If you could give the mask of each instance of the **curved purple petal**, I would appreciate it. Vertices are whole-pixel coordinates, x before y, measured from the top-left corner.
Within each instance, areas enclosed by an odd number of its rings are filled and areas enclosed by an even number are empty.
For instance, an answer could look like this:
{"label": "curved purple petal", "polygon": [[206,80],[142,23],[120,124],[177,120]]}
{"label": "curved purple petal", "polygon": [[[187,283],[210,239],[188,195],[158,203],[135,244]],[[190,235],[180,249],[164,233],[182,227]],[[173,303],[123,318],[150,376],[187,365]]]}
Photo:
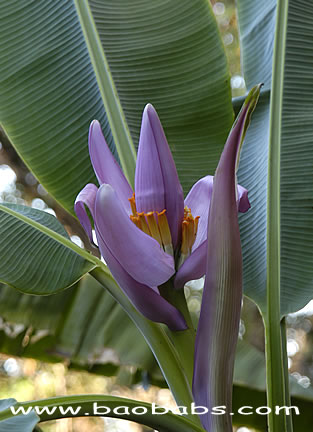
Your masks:
{"label": "curved purple petal", "polygon": [[100,185],[103,184],[109,184],[113,187],[126,210],[129,215],[131,210],[128,198],[131,198],[133,192],[119,165],[112,154],[103,135],[100,124],[96,119],[90,124],[89,135],[89,151],[92,164]]}
{"label": "curved purple petal", "polygon": [[[174,285],[175,289],[182,289],[186,283],[190,280],[201,278],[205,274],[206,268],[206,260],[208,244],[207,241],[207,236],[209,213],[210,204],[213,188],[213,176],[209,175],[199,180],[192,188],[185,199],[185,204],[190,208],[193,215],[196,216],[200,216],[198,227],[198,230],[195,242],[192,248],[192,252],[179,269],[175,276]],[[248,198],[248,191],[238,184],[237,189],[238,196],[237,201],[238,211],[245,212],[251,207]]]}
{"label": "curved purple petal", "polygon": [[140,312],[147,318],[153,321],[166,324],[173,331],[185,330],[187,327],[186,323],[180,312],[153,289],[134,280],[125,270],[118,261],[111,253],[104,241],[100,233],[96,228],[96,234],[101,254],[104,258],[114,277],[121,288],[139,312]]}
{"label": "curved purple petal", "polygon": [[196,237],[195,242],[192,248],[193,251],[197,249],[199,245],[205,241],[207,237],[208,221],[210,204],[213,188],[213,176],[207,175],[194,184],[185,199],[185,205],[190,208],[191,212],[194,217],[200,216],[198,226],[197,236]]}
{"label": "curved purple petal", "polygon": [[103,240],[110,251],[124,269],[137,281],[151,287],[160,285],[170,279],[174,272],[174,262],[172,257],[163,251],[157,241],[136,227],[124,210],[116,194],[110,185],[102,184],[97,193],[95,205],[95,224],[102,237]]}
{"label": "curved purple petal", "polygon": [[[205,274],[206,268],[206,260],[208,244],[207,241],[207,234],[210,204],[213,188],[213,176],[209,175],[199,180],[192,188],[185,199],[185,204],[190,208],[193,215],[196,216],[200,216],[197,235],[195,242],[192,248],[192,252],[179,269],[175,276],[174,285],[175,289],[182,289],[186,283],[190,280],[201,278]],[[248,198],[248,191],[238,184],[237,189],[238,197],[237,199],[238,211],[245,212],[251,207]]]}
{"label": "curved purple petal", "polygon": [[144,109],[141,128],[137,160],[135,179],[135,194],[138,212],[160,211],[166,209],[169,226],[171,231],[173,246],[176,247],[179,241],[180,234],[184,211],[183,191],[179,180],[174,161],[158,116],[152,105],[148,104]]}
{"label": "curved purple petal", "polygon": [[226,405],[228,414],[223,416],[205,415],[200,417],[205,430],[232,430],[230,414],[232,399],[232,382],[235,352],[238,335],[242,294],[242,260],[238,216],[238,205],[236,201],[236,169],[237,155],[250,119],[258,98],[259,90],[253,89],[249,96],[227,140],[214,177],[213,189],[208,224],[208,247],[206,273],[200,316],[196,338],[193,384],[193,393],[196,404],[208,407],[210,414],[213,406]]}
{"label": "curved purple petal", "polygon": [[186,283],[191,280],[200,278],[204,275],[206,271],[207,251],[208,245],[206,239],[194,252],[187,258],[179,269],[175,276],[174,283],[174,288],[178,290],[183,288]]}
{"label": "curved purple petal", "polygon": [[[194,217],[199,216],[198,230],[195,242],[192,248],[194,252],[207,238],[207,234],[209,213],[210,204],[213,188],[213,176],[209,175],[202,178],[197,182],[193,186],[185,199],[185,205],[190,208]],[[237,195],[238,211],[245,212],[251,207],[248,199],[248,191],[243,187],[237,184]]]}
{"label": "curved purple petal", "polygon": [[85,206],[86,204],[89,209],[93,218],[94,218],[94,211],[96,196],[98,189],[94,184],[87,184],[80,192],[77,197],[75,201],[74,208],[76,214],[80,222],[87,234],[91,242],[93,243],[92,234],[92,229],[89,217],[86,211]]}

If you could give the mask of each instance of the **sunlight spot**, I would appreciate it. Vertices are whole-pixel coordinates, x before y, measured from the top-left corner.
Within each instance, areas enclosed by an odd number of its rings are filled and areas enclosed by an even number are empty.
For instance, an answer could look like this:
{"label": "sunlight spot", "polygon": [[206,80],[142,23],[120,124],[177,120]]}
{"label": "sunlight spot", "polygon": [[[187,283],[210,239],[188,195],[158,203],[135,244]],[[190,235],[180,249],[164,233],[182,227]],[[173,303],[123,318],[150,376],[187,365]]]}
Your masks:
{"label": "sunlight spot", "polygon": [[287,353],[288,357],[293,357],[299,350],[299,346],[295,339],[288,339],[287,342]]}
{"label": "sunlight spot", "polygon": [[6,192],[10,192],[14,186],[14,184],[16,180],[16,175],[12,169],[7,165],[1,165],[0,168],[0,193]]}
{"label": "sunlight spot", "polygon": [[82,241],[79,236],[75,235],[73,235],[70,237],[72,242],[79,246],[81,248],[85,247],[84,246],[83,242]]}
{"label": "sunlight spot", "polygon": [[231,87],[234,89],[241,89],[245,88],[245,81],[243,77],[239,75],[234,75],[231,79]]}
{"label": "sunlight spot", "polygon": [[36,198],[32,200],[31,207],[35,209],[42,210],[44,210],[46,206],[45,202],[39,198]]}
{"label": "sunlight spot", "polygon": [[214,4],[213,9],[214,14],[219,16],[224,14],[225,12],[225,7],[224,3],[220,2],[218,2]]}

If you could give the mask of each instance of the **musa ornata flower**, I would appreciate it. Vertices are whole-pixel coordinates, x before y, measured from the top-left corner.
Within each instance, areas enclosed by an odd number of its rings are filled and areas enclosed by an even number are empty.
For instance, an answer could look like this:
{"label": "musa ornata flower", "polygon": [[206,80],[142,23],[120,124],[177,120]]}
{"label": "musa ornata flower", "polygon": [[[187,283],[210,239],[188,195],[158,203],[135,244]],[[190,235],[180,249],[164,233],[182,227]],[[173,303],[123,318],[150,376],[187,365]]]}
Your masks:
{"label": "musa ornata flower", "polygon": [[[159,294],[158,287],[173,277],[175,289],[183,288],[185,282],[203,276],[205,272],[207,251],[207,227],[213,182],[213,176],[206,176],[195,184],[184,201],[183,193],[171,152],[158,116],[152,105],[148,104],[144,109],[141,128],[135,175],[135,187],[133,191],[105,141],[98,120],[91,123],[89,134],[89,150],[92,164],[99,182],[99,188],[92,184],[86,185],[75,200],[75,212],[90,238],[92,240],[92,228],[84,205],[89,207],[93,219],[97,240],[101,254],[119,285],[138,310],[145,316],[153,321],[165,323],[172,330],[186,330],[186,323],[180,312]],[[238,211],[246,211],[249,207],[247,191],[238,185]]]}

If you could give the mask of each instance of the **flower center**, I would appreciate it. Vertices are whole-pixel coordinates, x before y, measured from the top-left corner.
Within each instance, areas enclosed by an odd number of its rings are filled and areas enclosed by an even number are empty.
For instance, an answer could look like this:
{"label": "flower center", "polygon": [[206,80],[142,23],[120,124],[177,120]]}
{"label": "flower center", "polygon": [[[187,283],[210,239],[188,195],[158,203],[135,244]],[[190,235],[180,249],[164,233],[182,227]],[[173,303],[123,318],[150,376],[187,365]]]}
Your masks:
{"label": "flower center", "polygon": [[[137,213],[137,211],[134,192],[132,196],[129,200],[131,206],[132,214],[130,218],[135,225],[144,232],[158,241],[161,247],[163,247],[164,251],[173,256],[174,256],[171,234],[166,214],[166,208],[160,212],[154,211],[143,213],[145,212]],[[193,217],[193,216],[189,207],[185,206],[184,211],[184,217],[182,223],[182,239],[180,253],[177,257],[178,261],[177,263],[179,268],[190,254],[197,235],[198,225],[200,216]]]}
{"label": "flower center", "polygon": [[135,193],[129,200],[131,206],[132,214],[130,218],[136,226],[144,232],[152,237],[158,241],[161,247],[163,247],[164,251],[173,256],[173,250],[171,234],[166,214],[166,208],[160,212],[153,211],[146,213],[143,212],[139,213],[137,212],[135,198]]}

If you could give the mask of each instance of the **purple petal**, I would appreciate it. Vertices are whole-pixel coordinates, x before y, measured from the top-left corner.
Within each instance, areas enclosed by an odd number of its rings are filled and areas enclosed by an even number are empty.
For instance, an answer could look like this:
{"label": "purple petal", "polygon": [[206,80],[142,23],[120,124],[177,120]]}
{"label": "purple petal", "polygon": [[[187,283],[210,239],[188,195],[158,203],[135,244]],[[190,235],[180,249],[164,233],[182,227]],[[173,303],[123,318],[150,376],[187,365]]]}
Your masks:
{"label": "purple petal", "polygon": [[[188,280],[199,279],[205,274],[206,266],[206,258],[208,245],[207,240],[207,235],[209,212],[210,203],[213,189],[213,176],[209,175],[199,180],[192,188],[185,199],[185,204],[190,208],[193,215],[196,216],[200,216],[196,240],[193,246],[191,255],[187,258],[176,274],[174,282],[175,289],[182,289]],[[237,189],[238,196],[237,203],[239,212],[245,212],[251,207],[248,198],[248,191],[238,184]]]}
{"label": "purple petal", "polygon": [[138,212],[146,212],[156,211],[161,212],[165,207],[165,189],[158,151],[157,145],[147,112],[147,107],[146,107],[143,114],[140,135],[135,175],[135,195],[137,208]]}
{"label": "purple petal", "polygon": [[90,124],[89,135],[89,151],[92,164],[100,185],[103,184],[111,184],[129,215],[131,210],[128,198],[131,198],[133,192],[119,165],[112,154],[106,142],[101,129],[100,123],[96,119]]}
{"label": "purple petal", "polygon": [[174,249],[178,243],[184,211],[183,191],[177,173],[174,161],[158,116],[152,105],[148,104],[145,108],[143,115],[140,135],[135,178],[135,194],[138,212],[160,211],[166,208]]}
{"label": "purple petal", "polygon": [[184,330],[188,327],[187,326],[183,317],[179,311],[162,297],[153,289],[145,285],[139,283],[129,275],[111,253],[98,230],[96,228],[96,233],[100,251],[118,284],[139,312],[152,321],[164,323],[173,331]]}
{"label": "purple petal", "polygon": [[174,289],[181,289],[184,287],[185,283],[191,280],[201,278],[205,273],[206,267],[207,249],[208,247],[206,239],[198,248],[193,251],[191,255],[187,258],[179,269],[175,276],[174,285]]}
{"label": "purple petal", "polygon": [[[209,175],[202,178],[197,182],[193,186],[189,192],[185,200],[185,205],[190,208],[194,217],[199,216],[198,230],[195,242],[192,249],[193,251],[207,239],[207,232],[209,213],[210,204],[213,188],[213,176]],[[241,212],[245,212],[251,207],[248,198],[248,191],[243,187],[237,184],[237,189],[238,199],[237,197],[238,209]]]}
{"label": "purple petal", "polygon": [[[237,154],[258,96],[258,91],[256,97],[252,97],[244,106],[229,136],[215,173],[208,225],[208,248],[206,274],[201,310],[196,339],[193,386],[193,392],[196,404],[208,407],[210,413],[213,406],[226,405],[230,413],[232,398],[232,383],[235,351],[238,335],[242,294],[242,260],[236,197],[236,181],[235,177]],[[231,419],[230,415],[216,416],[208,414],[200,418],[206,430],[231,430]]]}
{"label": "purple petal", "polygon": [[126,213],[116,194],[111,186],[103,184],[99,189],[96,197],[95,210],[95,223],[97,229],[106,245],[112,254],[126,271],[137,281],[151,287],[160,285],[170,279],[174,272],[174,263],[173,258],[162,250],[158,242],[135,226]]}
{"label": "purple petal", "polygon": [[92,229],[89,217],[84,206],[87,205],[90,211],[93,218],[94,218],[94,209],[96,196],[98,189],[94,184],[87,184],[80,192],[77,197],[75,201],[74,208],[76,214],[80,222],[87,234],[91,242],[93,243],[92,234]]}
{"label": "purple petal", "polygon": [[185,205],[190,208],[191,212],[194,217],[200,216],[198,225],[198,229],[196,239],[192,249],[193,251],[198,248],[199,245],[205,241],[207,237],[208,221],[209,212],[210,204],[213,188],[213,176],[209,175],[202,178],[197,182],[193,186],[189,192],[185,200]]}

